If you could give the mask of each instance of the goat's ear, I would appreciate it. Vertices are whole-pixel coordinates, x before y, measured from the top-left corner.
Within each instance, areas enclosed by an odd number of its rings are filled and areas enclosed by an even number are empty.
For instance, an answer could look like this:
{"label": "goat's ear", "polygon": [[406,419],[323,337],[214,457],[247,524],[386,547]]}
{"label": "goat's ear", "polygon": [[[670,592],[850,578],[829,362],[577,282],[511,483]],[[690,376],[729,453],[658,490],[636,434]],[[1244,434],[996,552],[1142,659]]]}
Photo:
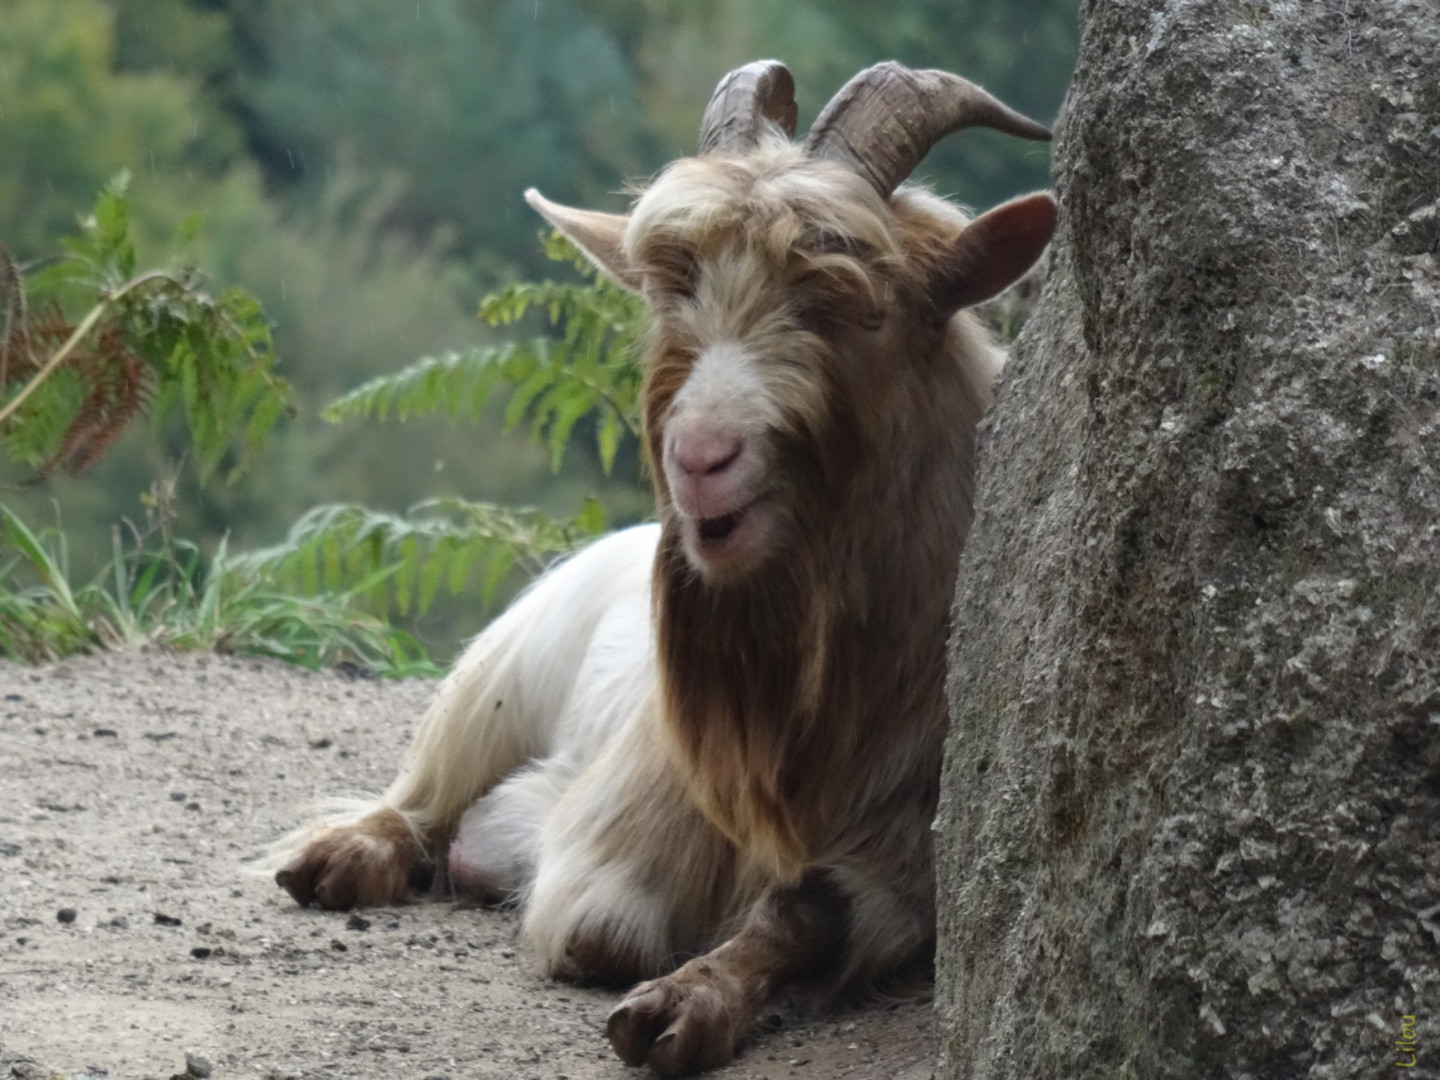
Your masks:
{"label": "goat's ear", "polygon": [[571,208],[546,200],[535,188],[525,191],[526,201],[552,225],[578,246],[587,257],[604,273],[625,288],[639,292],[641,279],[630,266],[623,252],[623,238],[628,222],[627,216]]}
{"label": "goat's ear", "polygon": [[1051,239],[1056,223],[1056,205],[1050,194],[1040,193],[1014,199],[991,210],[972,221],[961,233],[932,283],[931,298],[937,310],[947,317],[958,310],[984,301],[998,294],[1022,277],[1040,256]]}

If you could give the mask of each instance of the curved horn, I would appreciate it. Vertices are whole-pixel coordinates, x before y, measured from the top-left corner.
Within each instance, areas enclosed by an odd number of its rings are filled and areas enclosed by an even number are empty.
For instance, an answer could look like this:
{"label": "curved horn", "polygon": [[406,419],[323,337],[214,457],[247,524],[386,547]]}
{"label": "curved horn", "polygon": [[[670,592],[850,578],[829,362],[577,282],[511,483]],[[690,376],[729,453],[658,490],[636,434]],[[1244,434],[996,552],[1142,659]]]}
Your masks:
{"label": "curved horn", "polygon": [[860,72],[837,93],[813,124],[805,146],[811,155],[842,163],[867,179],[884,198],[903,182],[940,138],[963,127],[981,126],[1026,139],[1049,141],[1050,131],[1011,109],[978,86],[958,76],[937,70],[913,70],[894,62],[885,62]]}
{"label": "curved horn", "polygon": [[794,100],[795,86],[789,70],[777,60],[754,61],[731,72],[722,79],[709,102],[702,121],[699,145],[700,154],[743,151],[755,146],[765,121],[776,123],[789,136],[794,136],[797,108]]}

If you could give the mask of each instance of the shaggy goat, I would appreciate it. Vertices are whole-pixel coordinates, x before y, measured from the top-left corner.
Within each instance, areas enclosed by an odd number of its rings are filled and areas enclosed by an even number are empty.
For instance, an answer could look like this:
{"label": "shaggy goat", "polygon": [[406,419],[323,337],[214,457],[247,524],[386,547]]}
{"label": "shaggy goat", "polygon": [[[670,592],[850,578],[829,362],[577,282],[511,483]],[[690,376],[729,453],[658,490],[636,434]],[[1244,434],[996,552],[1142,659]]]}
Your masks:
{"label": "shaggy goat", "polygon": [[421,724],[403,772],[377,801],[294,839],[277,880],[301,903],[337,908],[402,902],[443,857],[455,891],[524,905],[524,929],[546,973],[572,979],[639,984],[609,1017],[609,1037],[621,1059],[672,1074],[715,1066],[734,1056],[764,1002],[789,985],[831,992],[856,990],[927,961],[935,927],[931,838],[946,712],[943,692],[946,625],[960,548],[971,517],[975,434],[1001,359],[965,308],[1005,289],[1039,257],[1054,228],[1055,204],[1045,193],[1019,198],[970,221],[941,198],[900,184],[937,138],[962,126],[982,125],[1034,140],[1049,134],[958,76],[882,64],[853,78],[795,146],[793,83],[781,64],[761,61],[723,80],[703,120],[700,157],[674,162],[641,194],[628,217],[562,208],[529,191],[528,201],[618,282],[645,295],[652,316],[642,407],[660,521],[605,538],[547,573],[467,649]]}

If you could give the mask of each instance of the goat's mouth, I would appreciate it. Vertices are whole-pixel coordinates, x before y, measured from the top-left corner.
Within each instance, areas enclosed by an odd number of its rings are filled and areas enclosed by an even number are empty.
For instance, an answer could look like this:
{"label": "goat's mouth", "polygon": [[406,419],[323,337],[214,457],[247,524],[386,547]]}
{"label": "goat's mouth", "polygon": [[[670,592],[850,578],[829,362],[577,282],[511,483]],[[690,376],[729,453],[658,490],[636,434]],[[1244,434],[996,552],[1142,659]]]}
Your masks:
{"label": "goat's mouth", "polygon": [[748,563],[748,557],[765,534],[759,505],[763,500],[755,499],[724,514],[707,517],[693,517],[687,521],[688,544],[692,557],[712,570],[737,568]]}
{"label": "goat's mouth", "polygon": [[740,525],[746,512],[745,508],[716,517],[698,519],[695,524],[697,537],[703,545],[716,545],[725,543],[735,532]]}

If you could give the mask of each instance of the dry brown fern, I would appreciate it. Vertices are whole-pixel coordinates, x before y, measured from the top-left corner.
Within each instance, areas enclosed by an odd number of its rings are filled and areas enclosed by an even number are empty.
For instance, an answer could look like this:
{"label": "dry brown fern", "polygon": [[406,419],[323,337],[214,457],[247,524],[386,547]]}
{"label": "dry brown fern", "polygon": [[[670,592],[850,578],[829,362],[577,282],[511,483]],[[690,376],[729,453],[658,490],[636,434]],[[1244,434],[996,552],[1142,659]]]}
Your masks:
{"label": "dry brown fern", "polygon": [[[30,341],[27,305],[19,268],[5,245],[0,242],[0,394],[13,378],[23,377],[28,369],[36,366]],[[16,371],[12,376],[12,365]]]}
{"label": "dry brown fern", "polygon": [[[38,483],[62,468],[75,475],[96,463],[151,401],[155,373],[126,347],[124,334],[117,320],[101,321],[83,343],[74,348],[59,369],[76,372],[86,390],[82,403],[61,437],[57,450],[37,468],[29,483]],[[32,378],[41,370],[40,356],[51,354],[71,338],[77,328],[56,304],[47,304],[35,318],[29,317],[13,260],[0,247],[0,298],[4,335],[0,340],[0,389]]]}
{"label": "dry brown fern", "polygon": [[91,348],[79,350],[68,364],[78,370],[88,390],[87,394],[54,454],[38,468],[34,481],[44,480],[62,466],[73,475],[80,473],[99,460],[149,402],[153,379],[153,372],[125,347],[119,327],[112,322],[97,328]]}

